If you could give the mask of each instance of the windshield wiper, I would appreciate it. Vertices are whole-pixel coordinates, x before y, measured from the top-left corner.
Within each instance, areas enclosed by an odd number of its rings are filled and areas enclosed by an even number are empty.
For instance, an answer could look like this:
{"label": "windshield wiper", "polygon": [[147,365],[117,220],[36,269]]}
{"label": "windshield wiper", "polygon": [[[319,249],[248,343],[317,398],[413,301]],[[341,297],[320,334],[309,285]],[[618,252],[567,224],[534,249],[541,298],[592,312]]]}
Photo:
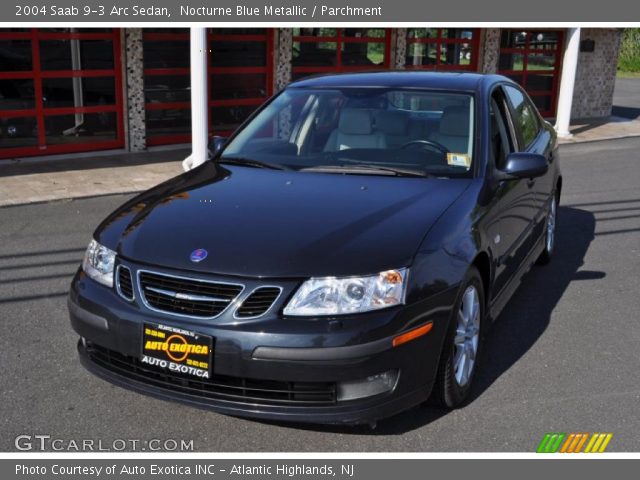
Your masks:
{"label": "windshield wiper", "polygon": [[222,157],[217,160],[217,163],[222,163],[247,166],[251,167],[278,170],[285,170],[285,167],[280,165],[247,158],[243,157]]}
{"label": "windshield wiper", "polygon": [[430,174],[426,172],[415,170],[384,166],[362,165],[327,165],[325,166],[319,166],[304,168],[300,171],[322,172],[331,173],[362,174],[385,175],[411,177],[421,177],[425,178],[430,176]]}

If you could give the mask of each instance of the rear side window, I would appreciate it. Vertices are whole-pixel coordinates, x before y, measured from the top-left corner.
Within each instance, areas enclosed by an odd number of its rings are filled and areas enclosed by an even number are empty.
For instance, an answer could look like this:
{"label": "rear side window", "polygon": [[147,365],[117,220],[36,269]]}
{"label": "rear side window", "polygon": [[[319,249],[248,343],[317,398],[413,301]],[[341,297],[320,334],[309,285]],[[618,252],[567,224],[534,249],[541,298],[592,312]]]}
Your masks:
{"label": "rear side window", "polygon": [[540,129],[540,124],[538,115],[534,106],[519,89],[509,86],[505,86],[504,89],[511,104],[514,112],[514,121],[515,125],[520,131],[523,141],[525,149],[529,147],[538,134]]}

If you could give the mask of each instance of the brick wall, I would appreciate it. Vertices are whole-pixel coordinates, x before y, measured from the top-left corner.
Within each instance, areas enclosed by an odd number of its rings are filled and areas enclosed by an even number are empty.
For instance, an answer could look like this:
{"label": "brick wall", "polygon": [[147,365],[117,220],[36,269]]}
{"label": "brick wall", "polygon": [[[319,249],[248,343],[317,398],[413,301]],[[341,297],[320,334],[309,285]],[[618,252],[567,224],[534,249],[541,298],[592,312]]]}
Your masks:
{"label": "brick wall", "polygon": [[609,116],[611,112],[615,82],[617,62],[621,37],[621,29],[583,28],[581,32],[581,40],[589,39],[595,41],[595,48],[593,52],[580,52],[578,62],[572,109],[572,119]]}

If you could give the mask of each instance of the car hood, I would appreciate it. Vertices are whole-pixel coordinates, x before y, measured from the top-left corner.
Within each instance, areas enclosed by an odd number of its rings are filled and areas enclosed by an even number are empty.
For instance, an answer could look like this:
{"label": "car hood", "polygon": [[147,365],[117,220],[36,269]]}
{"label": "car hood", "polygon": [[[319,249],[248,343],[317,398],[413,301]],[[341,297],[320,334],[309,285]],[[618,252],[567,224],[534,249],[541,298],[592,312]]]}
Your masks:
{"label": "car hood", "polygon": [[[298,172],[261,169],[242,166],[222,166],[208,162],[202,166],[168,181],[132,199],[107,218],[95,233],[96,239],[125,258],[140,263],[178,269],[232,275],[271,277],[343,276],[373,273],[409,265],[428,230],[469,184],[469,180]],[[190,260],[191,251],[201,248],[207,250],[208,256],[197,264]]]}

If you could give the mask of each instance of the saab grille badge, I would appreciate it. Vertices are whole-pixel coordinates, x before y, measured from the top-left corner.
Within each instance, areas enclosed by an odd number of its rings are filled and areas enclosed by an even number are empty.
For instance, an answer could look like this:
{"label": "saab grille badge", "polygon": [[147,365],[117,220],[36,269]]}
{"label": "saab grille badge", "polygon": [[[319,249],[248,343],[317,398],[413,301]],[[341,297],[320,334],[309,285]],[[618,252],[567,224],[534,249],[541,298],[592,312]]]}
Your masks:
{"label": "saab grille badge", "polygon": [[195,263],[197,263],[203,260],[207,257],[208,253],[205,249],[197,249],[192,252],[190,256],[190,260]]}

